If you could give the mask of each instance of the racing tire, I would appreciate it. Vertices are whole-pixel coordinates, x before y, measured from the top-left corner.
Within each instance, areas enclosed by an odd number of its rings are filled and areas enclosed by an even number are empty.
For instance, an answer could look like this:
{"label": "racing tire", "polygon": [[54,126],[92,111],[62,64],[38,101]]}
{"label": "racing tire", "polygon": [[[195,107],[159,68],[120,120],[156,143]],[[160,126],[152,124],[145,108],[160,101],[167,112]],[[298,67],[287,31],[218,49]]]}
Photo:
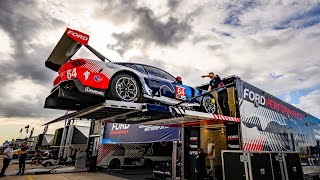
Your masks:
{"label": "racing tire", "polygon": [[[218,110],[217,104],[215,98],[209,95],[205,95],[205,97],[204,95],[201,101],[201,111],[213,114],[217,114]],[[213,101],[214,99],[214,103]]]}
{"label": "racing tire", "polygon": [[110,161],[109,165],[109,169],[119,169],[121,167],[121,163],[119,159],[114,159]]}
{"label": "racing tire", "polygon": [[52,166],[52,163],[51,162],[47,162],[44,164],[45,165],[43,166],[48,168]]}
{"label": "racing tire", "polygon": [[142,98],[142,90],[141,86],[136,78],[135,79],[132,75],[125,73],[120,73],[113,77],[110,83],[109,93],[113,99],[120,101],[133,102],[141,102]]}

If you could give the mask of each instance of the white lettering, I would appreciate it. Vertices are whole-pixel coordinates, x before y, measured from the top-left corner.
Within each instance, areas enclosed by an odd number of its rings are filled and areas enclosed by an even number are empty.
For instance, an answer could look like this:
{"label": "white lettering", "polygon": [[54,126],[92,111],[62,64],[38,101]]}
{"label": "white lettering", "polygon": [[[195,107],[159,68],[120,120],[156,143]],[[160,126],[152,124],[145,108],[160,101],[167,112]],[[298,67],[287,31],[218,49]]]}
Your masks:
{"label": "white lettering", "polygon": [[96,90],[92,89],[89,87],[85,87],[85,91],[88,92],[99,95],[104,96],[104,92],[103,92]]}
{"label": "white lettering", "polygon": [[190,144],[189,147],[192,148],[199,148],[197,147],[199,146],[195,145]]}
{"label": "white lettering", "polygon": [[76,68],[71,69],[67,70],[67,78],[69,79],[74,78],[78,77],[77,76]]}
{"label": "white lettering", "polygon": [[196,151],[189,151],[189,155],[198,155],[198,152]]}
{"label": "white lettering", "polygon": [[228,144],[228,147],[231,148],[240,148],[240,146],[238,145],[234,145]]}
{"label": "white lettering", "polygon": [[82,40],[87,41],[88,39],[88,37],[81,34],[78,34],[78,33],[71,30],[70,29],[67,33],[67,34],[71,34],[73,36]]}
{"label": "white lettering", "polygon": [[230,138],[234,139],[238,138],[238,135],[228,135],[228,139],[232,139]]}
{"label": "white lettering", "polygon": [[244,91],[244,95],[243,93],[244,98],[247,98],[247,96],[250,101],[259,103],[261,105],[265,105],[266,101],[264,96],[260,95],[259,94],[252,91],[249,91],[251,90],[245,88]]}
{"label": "white lettering", "polygon": [[129,128],[130,126],[130,124],[124,124],[112,123],[112,127],[111,130],[124,130]]}

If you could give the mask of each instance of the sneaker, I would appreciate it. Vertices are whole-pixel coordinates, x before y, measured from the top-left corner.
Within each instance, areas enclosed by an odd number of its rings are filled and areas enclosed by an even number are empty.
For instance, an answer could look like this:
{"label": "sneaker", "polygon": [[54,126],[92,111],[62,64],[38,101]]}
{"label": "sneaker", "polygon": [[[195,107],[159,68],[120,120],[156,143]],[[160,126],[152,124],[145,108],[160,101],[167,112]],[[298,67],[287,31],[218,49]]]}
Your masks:
{"label": "sneaker", "polygon": [[21,174],[20,170],[16,175],[20,175]]}
{"label": "sneaker", "polygon": [[23,170],[20,174],[20,175],[24,175],[24,174]]}

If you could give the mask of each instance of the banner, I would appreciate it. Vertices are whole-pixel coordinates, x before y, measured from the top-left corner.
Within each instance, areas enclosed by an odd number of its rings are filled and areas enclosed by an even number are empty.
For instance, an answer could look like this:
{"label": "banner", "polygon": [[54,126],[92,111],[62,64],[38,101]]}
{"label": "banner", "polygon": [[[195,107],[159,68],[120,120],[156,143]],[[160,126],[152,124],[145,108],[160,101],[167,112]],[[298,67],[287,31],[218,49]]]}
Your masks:
{"label": "banner", "polygon": [[176,128],[161,126],[140,125],[134,124],[107,123],[104,128],[103,138],[101,143],[104,144],[112,144],[135,143],[146,143],[155,142],[172,141],[176,141],[180,140],[180,128]]}

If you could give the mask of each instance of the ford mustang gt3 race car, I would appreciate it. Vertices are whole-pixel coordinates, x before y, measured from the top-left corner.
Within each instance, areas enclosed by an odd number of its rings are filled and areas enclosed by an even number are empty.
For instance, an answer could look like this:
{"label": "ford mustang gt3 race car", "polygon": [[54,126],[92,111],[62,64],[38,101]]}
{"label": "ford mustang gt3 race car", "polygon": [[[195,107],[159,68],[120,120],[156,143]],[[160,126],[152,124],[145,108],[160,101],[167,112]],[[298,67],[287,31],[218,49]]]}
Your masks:
{"label": "ford mustang gt3 race car", "polygon": [[[112,62],[94,49],[88,43],[89,39],[89,35],[83,33],[78,31],[67,28],[67,29],[49,57],[46,62],[46,67],[58,72],[58,75],[54,81],[54,87],[45,102],[45,108],[61,109],[68,110],[76,110],[104,102],[106,99],[131,102],[148,102],[169,105],[173,105],[183,101],[190,100],[186,103],[180,104],[194,109],[210,113],[217,113],[217,106],[214,97],[210,94],[198,97],[196,97],[206,92],[205,90],[195,88],[188,86],[182,84],[180,76],[176,78],[167,72],[159,68],[143,64],[123,62]],[[76,59],[70,59],[83,45],[87,48],[101,60],[94,60],[82,58]]]}

